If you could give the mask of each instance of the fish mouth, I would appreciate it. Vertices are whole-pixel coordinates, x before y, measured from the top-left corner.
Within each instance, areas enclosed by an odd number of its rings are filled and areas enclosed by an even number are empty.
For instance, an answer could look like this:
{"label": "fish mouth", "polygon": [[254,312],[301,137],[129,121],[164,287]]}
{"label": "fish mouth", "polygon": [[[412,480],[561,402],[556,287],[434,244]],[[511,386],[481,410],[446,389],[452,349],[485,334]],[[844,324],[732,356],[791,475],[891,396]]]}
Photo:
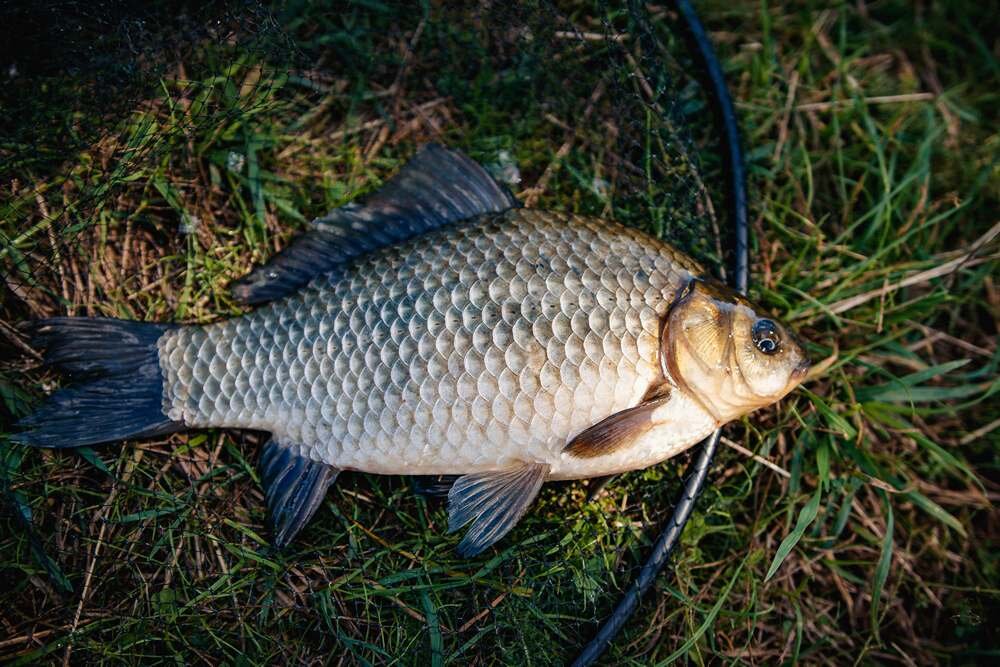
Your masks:
{"label": "fish mouth", "polygon": [[791,374],[791,379],[797,383],[802,381],[807,375],[812,366],[811,361],[807,358],[801,361],[793,370]]}

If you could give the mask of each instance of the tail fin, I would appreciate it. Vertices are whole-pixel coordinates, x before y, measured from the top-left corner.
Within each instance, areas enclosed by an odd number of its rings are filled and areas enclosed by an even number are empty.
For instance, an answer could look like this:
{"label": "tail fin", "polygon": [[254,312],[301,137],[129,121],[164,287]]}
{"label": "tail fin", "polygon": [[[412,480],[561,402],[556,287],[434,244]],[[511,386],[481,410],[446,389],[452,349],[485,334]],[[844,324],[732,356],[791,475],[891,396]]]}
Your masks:
{"label": "tail fin", "polygon": [[84,446],[130,438],[164,434],[184,428],[181,423],[170,420],[162,410],[163,380],[158,357],[157,342],[161,335],[174,325],[155,324],[104,318],[52,318],[31,323],[28,327],[33,343],[42,351],[44,362],[67,376],[72,383],[48,397],[37,411],[23,419],[18,425],[22,430],[11,437],[16,442],[34,446],[59,448]]}

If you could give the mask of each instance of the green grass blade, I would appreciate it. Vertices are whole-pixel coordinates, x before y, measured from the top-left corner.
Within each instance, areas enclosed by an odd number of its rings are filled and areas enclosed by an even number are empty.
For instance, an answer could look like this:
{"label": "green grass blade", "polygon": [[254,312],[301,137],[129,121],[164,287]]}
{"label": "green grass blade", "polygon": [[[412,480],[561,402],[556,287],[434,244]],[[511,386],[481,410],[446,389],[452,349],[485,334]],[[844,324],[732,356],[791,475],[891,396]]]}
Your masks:
{"label": "green grass blade", "polygon": [[870,612],[870,619],[873,634],[877,641],[881,641],[879,629],[879,606],[885,583],[888,577],[892,560],[894,525],[894,516],[888,495],[882,490],[881,495],[883,499],[886,515],[886,521],[885,534],[883,538],[879,560],[875,570],[872,589],[872,600]]}
{"label": "green grass blade", "polygon": [[794,528],[783,540],[780,544],[764,579],[765,582],[770,580],[816,518],[820,504],[822,491],[819,487],[809,501],[801,510]]}
{"label": "green grass blade", "polygon": [[443,643],[438,613],[436,608],[430,597],[426,589],[421,591],[420,597],[425,614],[429,636],[431,656],[431,667],[442,667],[443,663]]}

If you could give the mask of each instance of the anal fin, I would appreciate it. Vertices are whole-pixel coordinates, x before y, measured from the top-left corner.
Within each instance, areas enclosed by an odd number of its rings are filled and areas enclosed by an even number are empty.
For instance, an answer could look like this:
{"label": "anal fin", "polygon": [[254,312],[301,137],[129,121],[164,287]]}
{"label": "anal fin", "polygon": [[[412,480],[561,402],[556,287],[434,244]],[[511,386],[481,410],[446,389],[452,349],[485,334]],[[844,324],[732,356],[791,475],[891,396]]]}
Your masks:
{"label": "anal fin", "polygon": [[457,479],[448,494],[449,532],[454,532],[471,522],[471,526],[457,547],[457,553],[464,557],[475,556],[499,540],[513,528],[535,499],[550,469],[547,463],[526,463],[502,470],[464,475]]}
{"label": "anal fin", "polygon": [[282,444],[273,439],[265,444],[261,453],[260,464],[261,478],[267,503],[274,544],[280,549],[290,543],[314,515],[322,502],[329,487],[335,480],[340,471],[338,468],[310,459],[297,452],[295,446]]}

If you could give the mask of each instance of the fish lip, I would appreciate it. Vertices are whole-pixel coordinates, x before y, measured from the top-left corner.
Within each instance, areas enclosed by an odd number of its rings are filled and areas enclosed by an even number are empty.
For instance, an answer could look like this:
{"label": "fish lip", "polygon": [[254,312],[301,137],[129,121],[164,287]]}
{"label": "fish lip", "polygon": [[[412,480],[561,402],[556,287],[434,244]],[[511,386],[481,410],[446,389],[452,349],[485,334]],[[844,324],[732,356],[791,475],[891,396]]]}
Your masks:
{"label": "fish lip", "polygon": [[791,374],[792,379],[799,381],[805,378],[812,366],[811,361],[807,358],[805,358],[794,368]]}

